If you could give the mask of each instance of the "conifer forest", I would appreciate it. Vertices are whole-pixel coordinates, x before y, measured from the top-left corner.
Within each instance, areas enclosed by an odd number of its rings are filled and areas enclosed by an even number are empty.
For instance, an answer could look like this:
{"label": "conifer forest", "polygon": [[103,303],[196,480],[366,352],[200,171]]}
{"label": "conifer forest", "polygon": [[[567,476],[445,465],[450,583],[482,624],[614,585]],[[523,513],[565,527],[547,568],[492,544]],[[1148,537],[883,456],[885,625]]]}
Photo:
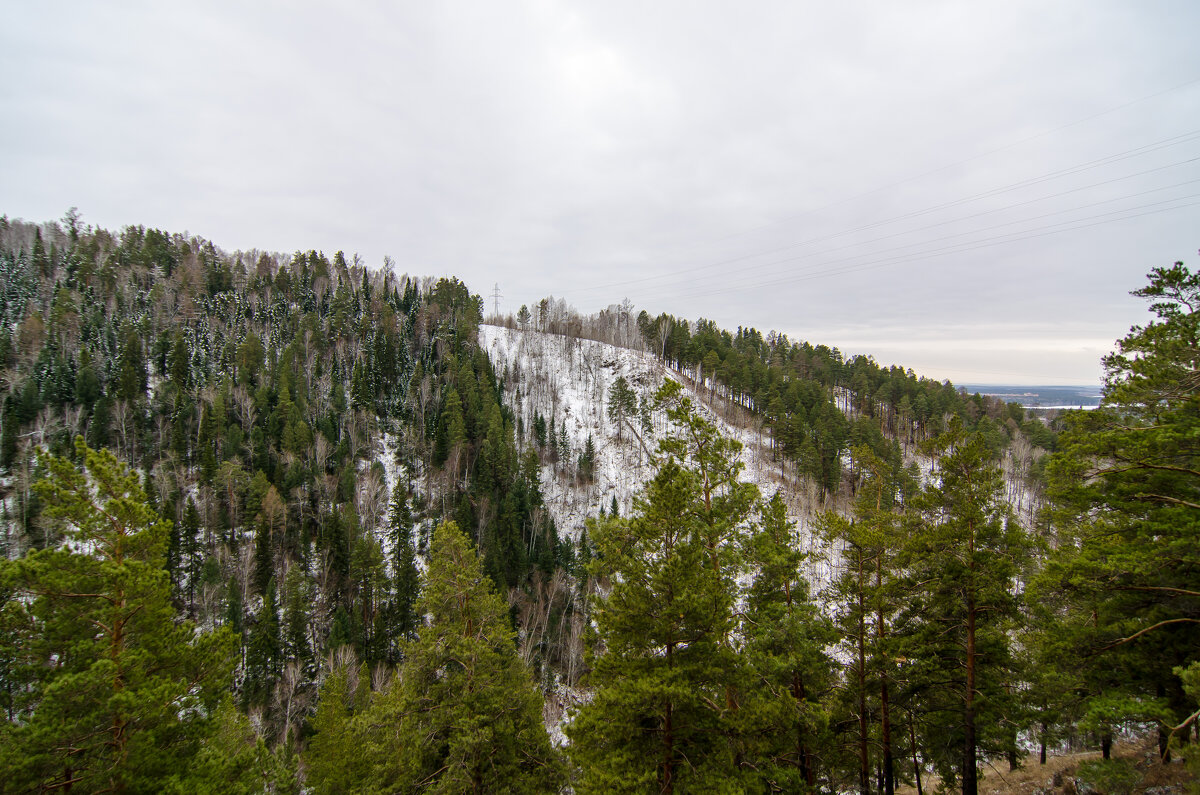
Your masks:
{"label": "conifer forest", "polygon": [[[550,297],[511,316],[485,315],[485,301],[456,277],[415,278],[336,252],[229,251],[198,237],[132,225],[115,232],[84,225],[74,211],[55,223],[0,218],[0,545],[0,793],[862,793],[980,791],[985,780],[1073,748],[1099,751],[1095,780],[1116,781],[1125,769],[1112,750],[1124,737],[1154,738],[1153,765],[1200,763],[1200,278],[1182,263],[1146,263],[1147,280],[1127,287],[1148,312],[1105,359],[1104,397],[1098,410],[1039,412],[779,333],[640,311],[627,302],[587,317]],[[591,379],[575,403],[552,378]]]}

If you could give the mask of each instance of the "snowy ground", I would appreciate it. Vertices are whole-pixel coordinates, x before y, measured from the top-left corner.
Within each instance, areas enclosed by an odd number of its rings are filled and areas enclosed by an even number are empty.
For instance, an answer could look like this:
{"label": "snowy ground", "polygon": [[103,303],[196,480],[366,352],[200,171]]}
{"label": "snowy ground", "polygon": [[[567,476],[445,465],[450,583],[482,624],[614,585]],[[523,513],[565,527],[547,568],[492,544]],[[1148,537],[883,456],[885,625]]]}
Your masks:
{"label": "snowy ground", "polygon": [[[662,416],[655,417],[653,431],[636,439],[627,427],[621,434],[607,415],[608,397],[617,378],[623,375],[637,394],[651,397],[667,377],[682,383],[698,408],[727,436],[742,442],[743,480],[757,484],[766,497],[781,489],[798,532],[798,544],[808,552],[824,551],[812,531],[812,520],[820,506],[810,485],[771,460],[769,435],[754,423],[752,416],[711,396],[706,384],[696,384],[683,374],[668,369],[652,354],[564,336],[485,325],[480,328],[480,343],[505,381],[505,400],[516,416],[520,416],[529,437],[536,414],[555,419],[556,429],[565,423],[570,442],[572,466],[591,434],[596,452],[595,479],[590,485],[562,477],[554,464],[542,465],[542,485],[547,505],[561,534],[578,539],[585,519],[609,508],[614,495],[623,516],[631,509],[633,497],[653,475],[650,453],[656,450],[658,437],[669,430]],[[810,577],[816,582],[828,581],[828,565],[812,557]]]}

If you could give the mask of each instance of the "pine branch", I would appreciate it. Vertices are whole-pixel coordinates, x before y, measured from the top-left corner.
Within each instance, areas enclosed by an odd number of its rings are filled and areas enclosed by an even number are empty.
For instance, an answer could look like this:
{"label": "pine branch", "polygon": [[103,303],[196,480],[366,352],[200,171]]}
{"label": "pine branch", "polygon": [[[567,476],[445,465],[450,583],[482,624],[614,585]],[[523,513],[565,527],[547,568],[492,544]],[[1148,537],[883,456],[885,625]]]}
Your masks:
{"label": "pine branch", "polygon": [[1176,618],[1162,621],[1138,631],[1132,635],[1109,644],[1100,648],[1099,651],[1106,651],[1129,642],[1153,630],[1167,625],[1179,623],[1200,623],[1200,619],[1184,618]]}
{"label": "pine branch", "polygon": [[1155,500],[1167,503],[1195,509],[1200,509],[1200,504],[1187,501],[1165,495],[1151,494],[1141,495],[1141,499],[1147,500]]}
{"label": "pine branch", "polygon": [[1114,586],[1114,590],[1139,591],[1160,591],[1180,594],[1190,596],[1196,596],[1200,597],[1200,591],[1178,588],[1162,586]]}
{"label": "pine branch", "polygon": [[1200,477],[1200,471],[1189,468],[1164,464],[1157,464],[1144,460],[1138,460],[1116,456],[1116,460],[1121,461],[1129,465],[1124,467],[1103,468],[1097,471],[1097,474],[1118,474],[1145,469],[1174,472]]}

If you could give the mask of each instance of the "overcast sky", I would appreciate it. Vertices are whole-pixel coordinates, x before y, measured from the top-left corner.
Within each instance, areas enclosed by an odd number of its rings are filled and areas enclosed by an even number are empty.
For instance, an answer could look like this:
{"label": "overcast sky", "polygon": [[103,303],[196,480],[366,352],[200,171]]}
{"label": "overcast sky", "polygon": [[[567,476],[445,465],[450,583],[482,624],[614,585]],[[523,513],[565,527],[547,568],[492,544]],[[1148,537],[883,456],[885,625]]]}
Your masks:
{"label": "overcast sky", "polygon": [[346,250],[378,268],[389,254],[401,273],[458,276],[484,296],[498,283],[506,313],[551,294],[588,313],[628,297],[639,309],[781,332],[961,383],[1099,383],[1100,358],[1131,325],[1148,319],[1144,303],[1130,296],[1151,268],[1179,260],[1200,268],[1200,3],[1180,2],[797,2],[520,1],[359,3],[243,2],[64,2],[7,3],[0,32],[0,214],[32,221],[54,220],[76,205],[85,223],[115,230],[131,223],[202,235],[226,250]]}

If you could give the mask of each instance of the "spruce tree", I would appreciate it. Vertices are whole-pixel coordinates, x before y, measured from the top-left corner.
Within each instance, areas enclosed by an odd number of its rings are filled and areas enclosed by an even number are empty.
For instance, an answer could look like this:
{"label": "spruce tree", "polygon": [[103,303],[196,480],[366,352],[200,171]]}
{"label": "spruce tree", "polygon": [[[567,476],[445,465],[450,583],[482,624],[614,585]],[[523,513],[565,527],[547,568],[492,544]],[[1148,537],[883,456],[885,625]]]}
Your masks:
{"label": "spruce tree", "polygon": [[328,668],[320,692],[316,712],[310,722],[313,733],[304,755],[307,772],[305,785],[318,795],[366,791],[373,778],[370,760],[364,753],[363,737],[358,734],[361,729],[352,720],[366,705],[369,695],[366,681],[361,676],[356,657],[350,647],[343,647],[329,655]]}
{"label": "spruce tree", "polygon": [[616,425],[618,438],[622,440],[626,422],[637,413],[637,394],[630,388],[625,376],[619,376],[614,383],[611,392],[607,409],[608,418]]}
{"label": "spruce tree", "polygon": [[162,782],[159,791],[165,795],[258,795],[265,792],[275,795],[298,795],[300,789],[294,756],[283,746],[271,752],[262,737],[256,734],[247,717],[236,709],[228,695],[220,704],[213,715],[211,732],[195,756],[187,765],[179,766],[171,778]]}
{"label": "spruce tree", "polygon": [[246,671],[243,692],[245,704],[253,706],[263,706],[268,703],[282,668],[283,651],[275,582],[272,578],[267,585],[262,604],[248,638],[246,654]]}
{"label": "spruce tree", "polygon": [[187,584],[186,593],[187,599],[186,603],[189,613],[194,612],[196,593],[201,570],[204,561],[202,553],[201,524],[199,514],[193,499],[189,497],[185,505],[178,533],[181,570],[180,573],[186,578]]}
{"label": "spruce tree", "polygon": [[391,605],[391,627],[394,640],[401,641],[411,638],[419,622],[415,607],[420,587],[419,574],[416,564],[416,554],[413,541],[413,519],[409,504],[408,489],[398,478],[393,493],[391,520],[393,551],[392,565],[394,584],[394,598]]}
{"label": "spruce tree", "polygon": [[300,566],[294,563],[288,567],[284,580],[282,603],[284,614],[282,633],[287,658],[307,665],[311,655],[308,628],[310,616],[312,589]]}

